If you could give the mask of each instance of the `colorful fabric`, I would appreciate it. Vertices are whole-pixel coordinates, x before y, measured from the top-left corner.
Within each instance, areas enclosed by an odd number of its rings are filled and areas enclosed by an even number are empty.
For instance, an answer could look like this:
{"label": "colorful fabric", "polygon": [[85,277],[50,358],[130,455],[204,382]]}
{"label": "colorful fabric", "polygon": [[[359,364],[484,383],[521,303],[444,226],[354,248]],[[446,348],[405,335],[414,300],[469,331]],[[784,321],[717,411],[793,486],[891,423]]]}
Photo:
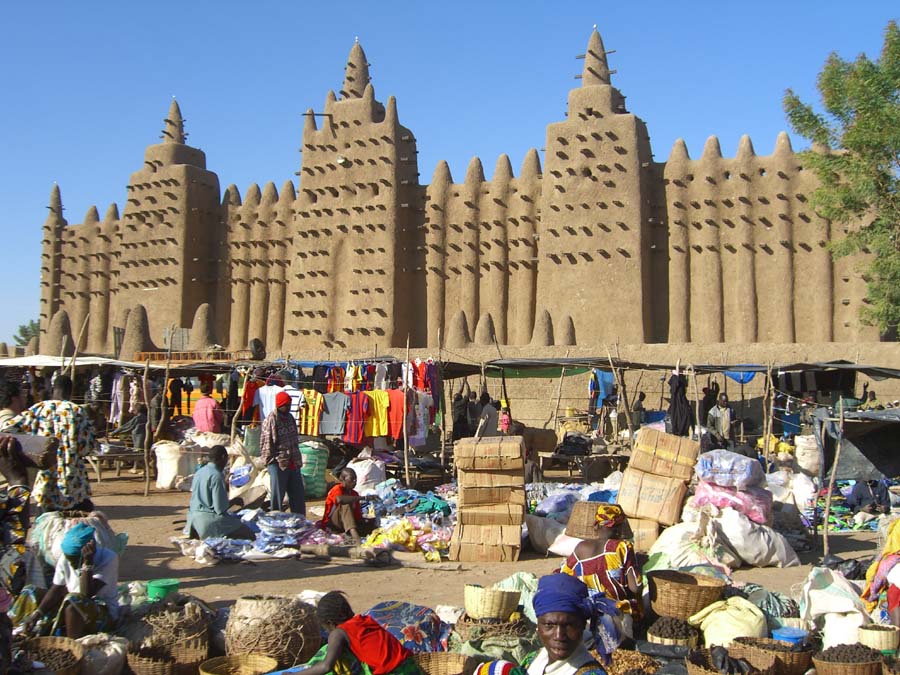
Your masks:
{"label": "colorful fabric", "polygon": [[296,421],[289,411],[281,412],[278,408],[268,415],[263,422],[260,439],[260,457],[266,465],[275,461],[282,470],[290,468],[299,469],[302,465],[302,457],[299,451],[299,439]]}
{"label": "colorful fabric", "polygon": [[[339,483],[330,489],[326,497],[323,516],[322,520],[318,524],[320,528],[325,529],[327,526],[333,511],[339,503],[338,498],[348,494],[342,484]],[[354,517],[357,523],[362,520],[362,515],[360,502],[356,501],[351,504]],[[349,496],[359,496],[359,493],[354,490],[349,490]]]}
{"label": "colorful fabric", "polygon": [[306,435],[315,436],[319,435],[319,425],[323,407],[323,395],[314,389],[304,389],[303,394],[306,404],[301,410],[299,428],[300,433]]}
{"label": "colorful fabric", "polygon": [[76,523],[66,532],[61,543],[61,550],[64,555],[69,556],[80,556],[82,550],[85,545],[94,539],[95,529],[85,523]]}
{"label": "colorful fabric", "polygon": [[62,602],[51,628],[51,635],[65,637],[66,631],[64,615],[67,608],[71,607],[80,614],[84,622],[85,634],[89,635],[107,631],[113,628],[112,614],[107,604],[102,599],[86,597],[76,593],[69,593]]}
{"label": "colorful fabric", "polygon": [[[368,665],[361,661],[347,649],[335,662],[333,669],[327,675],[374,675]],[[414,658],[406,658],[390,675],[424,675],[418,667]],[[327,641],[320,649],[308,662],[306,666],[314,665],[324,660],[327,653],[328,646]],[[290,669],[286,672],[301,672],[303,669]]]}
{"label": "colorful fabric", "polygon": [[367,665],[374,675],[385,675],[393,671],[404,661],[412,655],[411,651],[405,647],[391,634],[369,615],[357,615],[337,626],[346,633],[351,650],[356,657]]}
{"label": "colorful fabric", "polygon": [[861,597],[867,608],[870,613],[878,603],[879,596],[885,585],[887,576],[894,564],[900,561],[900,520],[895,520],[888,528],[885,544],[880,555],[869,567],[866,574],[866,584]]}
{"label": "colorful fabric", "polygon": [[525,675],[525,669],[509,661],[503,660],[496,660],[483,663],[476,668],[474,675]]}
{"label": "colorful fabric", "polygon": [[374,619],[386,630],[399,640],[402,645],[414,653],[442,651],[446,651],[452,626],[443,622],[431,608],[398,601],[385,601],[374,606],[365,613]]}
{"label": "colorful fabric", "polygon": [[47,511],[70,509],[91,498],[91,491],[85,459],[95,448],[95,436],[92,423],[82,407],[69,401],[49,400],[34,405],[14,418],[7,431],[33,434],[58,438],[57,468],[38,472],[32,495],[38,506]]}
{"label": "colorful fabric", "polygon": [[552,574],[543,576],[539,579],[538,588],[533,600],[534,612],[539,619],[544,614],[559,612],[574,614],[586,620],[590,619],[593,614],[593,607],[589,599],[588,587],[578,578],[565,574]]}
{"label": "colorful fabric", "polygon": [[406,408],[406,403],[404,391],[399,389],[392,389],[388,391],[389,398],[388,421],[388,435],[396,441],[403,437],[404,412]]}
{"label": "colorful fabric", "polygon": [[587,649],[583,645],[579,645],[570,657],[564,661],[556,661],[551,664],[547,652],[544,648],[527,656],[523,659],[522,666],[529,675],[606,675],[607,672]]}
{"label": "colorful fabric", "polygon": [[611,539],[605,542],[603,551],[597,555],[581,560],[574,551],[561,566],[560,572],[579,578],[591,591],[601,592],[614,601],[621,612],[640,616],[642,607],[639,598],[633,598],[628,586],[629,578],[639,587],[643,582],[632,544],[626,541]]}
{"label": "colorful fabric", "polygon": [[0,492],[0,585],[12,595],[17,595],[25,584],[25,572],[24,559],[26,548],[27,521],[25,515],[25,508],[30,497],[29,491],[20,485]]}
{"label": "colorful fabric", "polygon": [[221,433],[224,418],[224,414],[218,402],[209,396],[204,395],[194,404],[192,416],[196,430],[215,433]]}
{"label": "colorful fabric", "polygon": [[350,401],[350,405],[345,424],[345,433],[343,438],[345,442],[352,444],[359,445],[363,443],[365,436],[365,422],[369,407],[369,399],[366,392],[356,392],[349,395]]}
{"label": "colorful fabric", "polygon": [[390,402],[390,398],[387,392],[379,390],[367,391],[364,393],[368,398],[368,414],[365,420],[364,433],[368,438],[387,436],[388,432],[388,413]]}
{"label": "colorful fabric", "polygon": [[625,516],[623,511],[620,506],[613,504],[599,504],[595,516],[595,520],[598,525],[603,528],[610,528],[615,527],[625,522]]}

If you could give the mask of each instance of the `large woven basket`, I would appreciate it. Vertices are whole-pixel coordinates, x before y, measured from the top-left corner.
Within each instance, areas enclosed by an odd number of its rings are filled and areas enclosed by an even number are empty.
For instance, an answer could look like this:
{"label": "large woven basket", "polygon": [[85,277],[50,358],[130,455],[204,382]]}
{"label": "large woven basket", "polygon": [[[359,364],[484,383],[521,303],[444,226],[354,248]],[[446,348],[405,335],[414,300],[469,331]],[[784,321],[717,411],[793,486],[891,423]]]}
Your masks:
{"label": "large woven basket", "polygon": [[417,664],[425,675],[471,675],[479,663],[476,660],[463,654],[448,652],[431,652],[429,653],[421,653],[413,655]]}
{"label": "large woven basket", "polygon": [[694,635],[688,638],[684,638],[680,639],[676,638],[666,638],[655,635],[647,631],[647,641],[651,643],[667,646],[682,646],[691,649],[698,647],[699,635]]}
{"label": "large woven basket", "polygon": [[127,662],[129,670],[135,675],[176,675],[176,669],[177,665],[174,658],[168,650],[155,648],[139,649],[130,648],[127,653]]}
{"label": "large woven basket", "polygon": [[[701,649],[690,652],[685,662],[688,675],[719,675],[719,671],[712,666],[710,660],[710,653],[708,649]],[[753,655],[745,655],[738,657],[729,647],[728,654],[734,658],[744,658],[755,670],[754,675],[776,675],[776,663],[774,657],[760,653]],[[693,663],[694,659],[701,663]]]}
{"label": "large woven basket", "polygon": [[881,675],[883,666],[883,659],[862,663],[850,663],[830,662],[819,660],[814,655],[812,660],[816,670],[817,675]]}
{"label": "large woven basket", "polygon": [[195,675],[198,666],[209,658],[209,633],[208,626],[204,625],[199,631],[167,647],[168,651],[174,658],[177,665],[177,671],[179,675]]}
{"label": "large woven basket", "polygon": [[880,651],[889,651],[896,650],[900,641],[900,629],[894,626],[882,625],[868,624],[869,625],[860,626],[858,632],[858,641],[864,645]]}
{"label": "large woven basket", "polygon": [[204,661],[199,668],[200,675],[263,675],[278,668],[278,662],[273,658],[265,656],[252,654],[218,657]]}
{"label": "large woven basket", "polygon": [[515,621],[485,621],[475,620],[464,613],[453,627],[453,634],[463,642],[493,638],[519,638],[532,636],[535,632],[534,625],[525,618]]}
{"label": "large woven basket", "polygon": [[27,641],[25,648],[26,652],[32,660],[41,660],[41,653],[47,650],[60,650],[69,652],[76,658],[76,662],[70,667],[58,669],[55,672],[59,675],[80,675],[85,655],[85,651],[83,646],[75,640],[63,637],[38,637]]}
{"label": "large woven basket", "polygon": [[474,585],[466,585],[464,592],[464,604],[466,613],[470,618],[478,620],[485,619],[496,619],[506,622],[518,606],[521,595],[521,591],[512,591],[492,589]]}
{"label": "large woven basket", "polygon": [[596,517],[597,507],[601,505],[599,502],[579,501],[574,504],[572,512],[566,526],[565,533],[567,536],[580,539],[597,539]]}
{"label": "large woven basket", "polygon": [[725,586],[724,582],[714,577],[671,570],[661,570],[648,573],[651,605],[655,613],[662,617],[671,617],[685,620],[711,604],[721,599]]}
{"label": "large woven basket", "polygon": [[791,647],[791,643],[767,638],[738,637],[734,639],[728,649],[729,654],[737,658],[745,658],[752,663],[750,656],[757,653],[772,655],[776,660],[776,675],[801,675],[810,669],[813,649],[806,649],[799,651],[777,651],[766,647],[782,646]]}
{"label": "large woven basket", "polygon": [[291,597],[275,596],[244,596],[237,600],[230,612],[225,632],[226,654],[230,656],[253,654],[269,656],[275,659],[280,667],[285,668],[306,662],[315,655],[321,645],[321,633],[314,607]]}

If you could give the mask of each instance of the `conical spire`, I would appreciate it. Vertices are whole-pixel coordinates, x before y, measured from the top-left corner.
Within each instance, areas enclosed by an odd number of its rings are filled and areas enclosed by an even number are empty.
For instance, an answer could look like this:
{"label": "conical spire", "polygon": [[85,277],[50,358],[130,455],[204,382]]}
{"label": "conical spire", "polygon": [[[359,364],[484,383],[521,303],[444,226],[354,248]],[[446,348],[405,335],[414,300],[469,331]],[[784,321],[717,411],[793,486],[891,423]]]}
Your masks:
{"label": "conical spire", "polygon": [[440,160],[435,169],[431,183],[431,185],[440,184],[448,185],[452,183],[452,178],[449,164],[444,160]]}
{"label": "conical spire", "polygon": [[477,156],[472,158],[467,168],[465,179],[465,185],[478,184],[484,182],[484,173],[481,160]]}
{"label": "conical spire", "polygon": [[280,192],[279,201],[284,202],[289,204],[294,202],[296,199],[296,191],[292,180],[287,180],[283,185]]}
{"label": "conical spire", "polygon": [[241,205],[241,196],[239,190],[235,184],[230,184],[226,189],[223,198],[223,203],[228,205],[237,206]]}
{"label": "conical spire", "polygon": [[389,129],[396,129],[399,125],[396,98],[393,96],[389,96],[386,107],[384,122]]}
{"label": "conical spire", "polygon": [[780,131],[777,137],[774,151],[774,155],[779,156],[788,156],[793,154],[793,150],[790,138],[785,131]]}
{"label": "conical spire", "polygon": [[278,191],[273,181],[269,181],[264,186],[261,198],[261,204],[275,204],[278,200]]}
{"label": "conical spire", "polygon": [[542,172],[541,168],[539,152],[534,148],[530,148],[525,156],[520,173],[520,179],[525,180],[531,180],[540,178]]}
{"label": "conical spire", "polygon": [[50,201],[48,207],[50,212],[49,217],[53,217],[61,219],[63,210],[61,199],[61,193],[58,185],[55,182],[51,190]]}
{"label": "conical spire", "polygon": [[177,101],[173,98],[167,118],[164,120],[165,126],[162,133],[164,143],[173,143],[184,144],[185,140],[184,125],[184,121]]}
{"label": "conical spire", "polygon": [[259,205],[261,198],[261,193],[258,184],[252,183],[248,188],[245,194],[244,203],[252,206]]}
{"label": "conical spire", "polygon": [[317,126],[313,109],[309,108],[306,112],[304,116],[304,132],[313,131],[317,131]]}
{"label": "conical spire", "polygon": [[104,221],[114,221],[119,220],[119,212],[117,204],[114,202],[109,205],[104,217]]}
{"label": "conical spire", "polygon": [[340,92],[343,99],[355,98],[361,98],[367,85],[370,81],[368,63],[364,52],[357,40],[351,49],[345,70],[345,77],[341,92]]}
{"label": "conical spire", "polygon": [[703,149],[702,158],[710,159],[711,158],[722,158],[722,153],[718,137],[714,135],[708,137]]}
{"label": "conical spire", "polygon": [[606,52],[601,38],[595,26],[590,38],[584,60],[585,60],[582,77],[582,87],[610,84],[610,74],[606,56]]}
{"label": "conical spire", "polygon": [[86,223],[95,224],[99,222],[99,215],[97,207],[95,205],[91,205],[87,211],[83,222]]}
{"label": "conical spire", "polygon": [[684,139],[680,138],[675,141],[668,162],[678,161],[686,161],[690,159],[687,147]]}
{"label": "conical spire", "polygon": [[507,183],[513,176],[510,159],[506,153],[499,155],[492,178],[493,183]]}
{"label": "conical spire", "polygon": [[756,155],[751,139],[749,135],[743,134],[740,139],[736,156],[739,159],[748,159]]}

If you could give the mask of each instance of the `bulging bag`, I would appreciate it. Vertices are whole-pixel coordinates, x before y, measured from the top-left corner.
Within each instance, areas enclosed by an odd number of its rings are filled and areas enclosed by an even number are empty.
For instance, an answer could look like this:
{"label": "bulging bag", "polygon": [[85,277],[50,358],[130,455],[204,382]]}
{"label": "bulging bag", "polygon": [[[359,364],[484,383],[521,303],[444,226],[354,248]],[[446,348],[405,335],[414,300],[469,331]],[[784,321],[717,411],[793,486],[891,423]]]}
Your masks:
{"label": "bulging bag", "polygon": [[698,479],[724,487],[732,487],[742,490],[762,484],[765,478],[762,466],[756,459],[749,458],[727,450],[715,450],[699,455],[696,467]]}
{"label": "bulging bag", "polygon": [[728,647],[736,637],[766,637],[768,633],[766,618],[760,609],[747,600],[738,596],[734,596],[726,600],[713,603],[688,619],[688,623],[701,629],[703,633],[706,647],[717,645]]}

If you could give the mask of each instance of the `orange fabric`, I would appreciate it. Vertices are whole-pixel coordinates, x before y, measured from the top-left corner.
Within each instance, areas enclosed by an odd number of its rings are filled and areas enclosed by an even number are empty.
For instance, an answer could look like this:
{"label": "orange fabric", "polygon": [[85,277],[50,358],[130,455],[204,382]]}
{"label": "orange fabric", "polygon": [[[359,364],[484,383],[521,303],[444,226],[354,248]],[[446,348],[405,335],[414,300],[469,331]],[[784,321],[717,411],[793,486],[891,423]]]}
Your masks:
{"label": "orange fabric", "polygon": [[405,399],[404,392],[399,389],[393,389],[388,391],[389,398],[388,419],[388,435],[395,440],[400,439],[403,435],[403,426],[405,407]]}

